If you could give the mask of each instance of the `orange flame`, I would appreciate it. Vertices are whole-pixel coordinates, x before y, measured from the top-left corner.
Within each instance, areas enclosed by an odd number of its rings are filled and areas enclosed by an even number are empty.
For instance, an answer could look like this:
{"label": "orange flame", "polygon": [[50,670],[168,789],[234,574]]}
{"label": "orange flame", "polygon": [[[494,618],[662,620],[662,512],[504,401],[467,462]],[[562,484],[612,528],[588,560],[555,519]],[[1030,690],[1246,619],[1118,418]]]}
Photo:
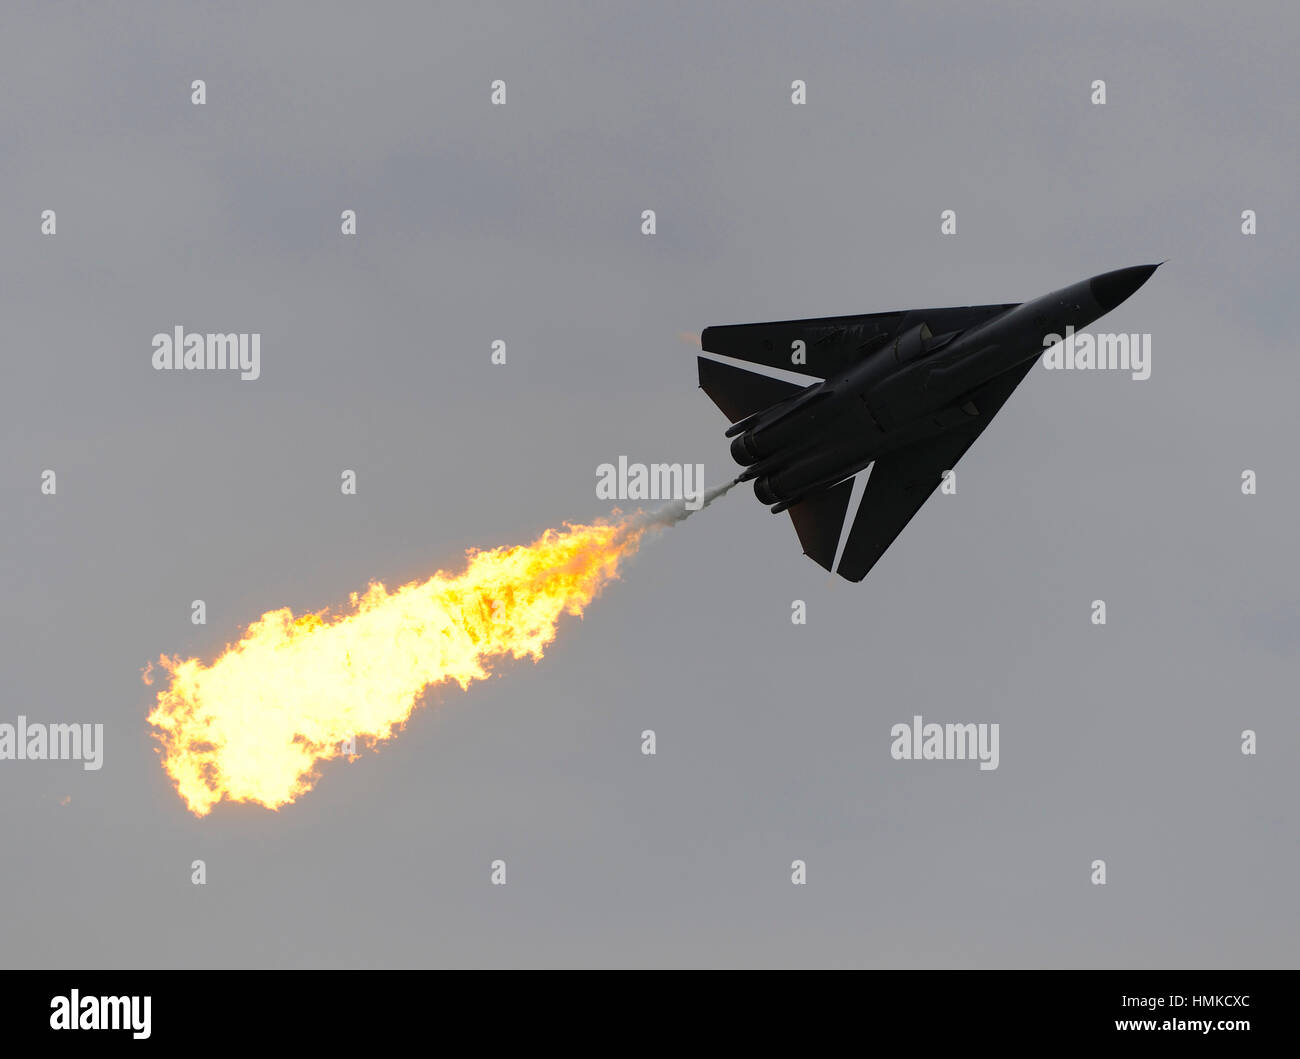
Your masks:
{"label": "orange flame", "polygon": [[[621,561],[636,551],[651,522],[636,514],[614,524],[568,525],[563,531],[549,530],[530,546],[468,552],[467,569],[455,577],[442,572],[391,591],[374,582],[364,594],[353,593],[346,613],[331,617],[328,610],[295,617],[289,608],[269,611],[248,627],[247,634],[207,666],[196,658],[159,658],[171,678],[148,718],[161,745],[162,764],[192,813],[204,817],[221,799],[256,803],[275,810],[313,788],[322,762],[347,754],[350,739],[372,745],[390,739],[406,722],[427,686],[453,680],[463,688],[488,676],[493,663],[505,657],[541,659],[563,613],[579,616],[607,582],[617,577]],[[143,677],[151,684],[151,665]]]}

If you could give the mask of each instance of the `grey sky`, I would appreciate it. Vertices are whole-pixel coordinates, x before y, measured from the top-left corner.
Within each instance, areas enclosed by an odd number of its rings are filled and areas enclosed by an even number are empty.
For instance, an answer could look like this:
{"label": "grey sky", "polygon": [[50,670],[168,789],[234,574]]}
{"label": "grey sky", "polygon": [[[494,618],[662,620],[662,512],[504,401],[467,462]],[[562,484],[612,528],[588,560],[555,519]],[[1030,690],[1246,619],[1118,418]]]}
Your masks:
{"label": "grey sky", "polygon": [[[0,717],[105,723],[105,766],[0,761],[0,964],[15,966],[829,965],[834,966],[1292,966],[1296,963],[1298,566],[1294,340],[1297,33],[1294,4],[1090,3],[1086,5],[738,4],[336,5],[10,5],[0,20],[1,289],[9,350],[0,397],[4,678]],[[721,416],[696,386],[693,351],[680,337],[710,324],[1023,299],[1112,268],[1171,261],[1099,328],[1153,333],[1153,376],[1033,372],[960,466],[958,496],[934,498],[861,586],[832,579],[802,555],[788,518],[770,516],[746,487],[649,545],[581,621],[567,621],[542,664],[517,664],[468,691],[436,689],[398,740],[352,764],[331,764],[315,791],[280,812],[229,804],[196,821],[166,781],[148,735],[142,667],[161,652],[211,656],[264,610],[335,605],[373,578],[394,584],[456,564],[465,547],[521,543],[563,520],[600,516],[594,469],[605,460],[704,461],[710,483],[733,474]],[[261,380],[152,371],[150,338],[174,327],[263,333]],[[891,761],[889,728],[918,712],[929,720],[1001,723],[1001,767]],[[341,468],[358,469],[358,496],[339,496]],[[489,862],[508,860],[509,885],[488,885]],[[939,236],[939,211],[958,211],[958,235]],[[492,79],[507,80],[508,106],[488,105]],[[39,495],[42,469],[58,471],[58,496]],[[345,208],[358,210],[358,237],[338,234]],[[656,758],[638,753],[643,728],[659,733]],[[1240,495],[1242,468],[1259,473],[1259,495]],[[494,338],[510,344],[505,368],[487,361]],[[1092,599],[1107,600],[1109,625],[1089,624]],[[1258,756],[1239,753],[1243,728],[1259,732]],[[659,235],[638,234],[645,208],[658,211]],[[58,235],[39,234],[41,210],[57,210]],[[808,862],[808,886],[790,885],[792,859]],[[792,79],[808,81],[808,105],[790,105]],[[189,624],[193,598],[207,600],[208,625]],[[192,859],[208,862],[208,885],[190,885]],[[1088,103],[1093,79],[1107,80],[1107,106]],[[1245,208],[1258,211],[1259,235],[1239,234]],[[207,80],[208,104],[190,105],[192,79]],[[1095,858],[1107,860],[1108,885],[1088,883]],[[794,598],[808,602],[808,625],[790,624]]]}

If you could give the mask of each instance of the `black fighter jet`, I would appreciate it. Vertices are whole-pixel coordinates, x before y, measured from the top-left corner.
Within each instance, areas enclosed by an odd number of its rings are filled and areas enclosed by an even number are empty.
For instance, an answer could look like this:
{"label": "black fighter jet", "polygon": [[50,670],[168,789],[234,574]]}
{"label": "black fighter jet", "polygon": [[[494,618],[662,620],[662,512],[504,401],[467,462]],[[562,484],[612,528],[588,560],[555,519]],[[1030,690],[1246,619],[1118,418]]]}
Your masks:
{"label": "black fighter jet", "polygon": [[[789,511],[806,555],[852,582],[861,581],[1004,404],[1046,348],[1043,338],[1084,328],[1131,296],[1159,266],[1145,265],[1108,272],[1024,303],[908,310],[860,315],[708,327],[700,338],[705,355],[698,358],[700,386],[730,420],[731,454],[744,469],[735,481],[753,480],[755,495],[774,512]],[[857,475],[868,475],[856,514],[848,509]],[[847,519],[853,519],[835,566]],[[792,368],[805,382],[789,381]]]}

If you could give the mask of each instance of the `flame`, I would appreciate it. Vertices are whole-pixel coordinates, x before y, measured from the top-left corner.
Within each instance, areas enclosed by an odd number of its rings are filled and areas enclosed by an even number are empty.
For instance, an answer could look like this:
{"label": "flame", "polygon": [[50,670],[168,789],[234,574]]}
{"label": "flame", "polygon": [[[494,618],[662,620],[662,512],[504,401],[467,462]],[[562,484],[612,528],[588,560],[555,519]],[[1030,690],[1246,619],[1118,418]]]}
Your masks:
{"label": "flame", "polygon": [[[488,676],[494,663],[505,658],[540,660],[554,639],[562,613],[580,616],[656,522],[639,513],[619,521],[549,530],[531,545],[468,552],[466,570],[454,576],[443,573],[390,590],[375,582],[363,593],[352,593],[347,612],[332,616],[328,609],[295,617],[289,608],[269,611],[249,626],[245,635],[208,666],[196,658],[161,657],[158,664],[171,675],[148,718],[161,745],[162,764],[191,812],[202,817],[223,799],[278,809],[313,788],[322,762],[350,754],[351,740],[371,745],[390,739],[406,722],[427,687],[453,680],[463,688]],[[150,665],[143,675],[152,684]]]}

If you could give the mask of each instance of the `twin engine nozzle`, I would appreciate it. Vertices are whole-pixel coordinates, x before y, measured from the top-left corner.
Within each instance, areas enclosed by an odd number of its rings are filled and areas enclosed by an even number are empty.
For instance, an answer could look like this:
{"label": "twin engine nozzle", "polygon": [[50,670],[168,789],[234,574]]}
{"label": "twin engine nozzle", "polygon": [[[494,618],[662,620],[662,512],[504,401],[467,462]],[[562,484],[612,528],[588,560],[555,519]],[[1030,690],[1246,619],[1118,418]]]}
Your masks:
{"label": "twin engine nozzle", "polygon": [[769,477],[763,476],[755,479],[754,486],[755,495],[760,502],[767,505],[775,504],[788,497],[778,496]]}
{"label": "twin engine nozzle", "polygon": [[778,502],[784,498],[777,495],[773,487],[773,483],[768,472],[781,462],[772,453],[764,454],[754,444],[754,432],[748,431],[734,439],[731,445],[731,453],[736,462],[745,467],[734,480],[738,484],[754,479],[755,496],[763,503],[770,505]]}
{"label": "twin engine nozzle", "polygon": [[746,466],[756,463],[762,456],[754,447],[754,435],[752,431],[748,431],[732,439],[730,450],[732,457],[739,465]]}

